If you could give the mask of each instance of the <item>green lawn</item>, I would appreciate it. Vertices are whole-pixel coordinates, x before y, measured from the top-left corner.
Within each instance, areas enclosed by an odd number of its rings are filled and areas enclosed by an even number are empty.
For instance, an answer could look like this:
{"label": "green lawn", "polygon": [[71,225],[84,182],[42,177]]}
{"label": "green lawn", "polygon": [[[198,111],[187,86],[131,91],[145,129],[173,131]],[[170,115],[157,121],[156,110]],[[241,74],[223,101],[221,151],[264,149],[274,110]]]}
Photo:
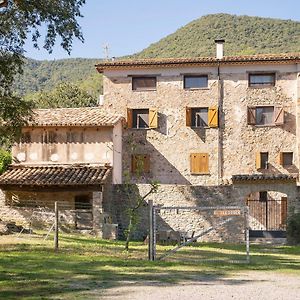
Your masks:
{"label": "green lawn", "polygon": [[[60,249],[58,253],[54,253],[52,240],[44,241],[39,238],[30,238],[24,236],[19,239],[14,236],[0,236],[0,299],[91,299],[90,294],[94,289],[100,292],[112,287],[126,285],[128,281],[133,282],[154,282],[172,285],[182,281],[196,281],[204,277],[213,280],[226,277],[240,271],[253,270],[279,272],[286,272],[293,274],[300,275],[300,246],[265,246],[251,245],[251,264],[234,264],[229,262],[230,260],[244,258],[244,245],[214,244],[204,244],[185,247],[176,254],[163,261],[147,262],[147,247],[141,243],[132,243],[131,251],[127,253],[123,251],[124,242],[114,242],[76,235],[66,235],[60,236]],[[162,254],[172,246],[158,246],[158,254]],[[206,259],[213,259],[216,261],[210,261]]]}

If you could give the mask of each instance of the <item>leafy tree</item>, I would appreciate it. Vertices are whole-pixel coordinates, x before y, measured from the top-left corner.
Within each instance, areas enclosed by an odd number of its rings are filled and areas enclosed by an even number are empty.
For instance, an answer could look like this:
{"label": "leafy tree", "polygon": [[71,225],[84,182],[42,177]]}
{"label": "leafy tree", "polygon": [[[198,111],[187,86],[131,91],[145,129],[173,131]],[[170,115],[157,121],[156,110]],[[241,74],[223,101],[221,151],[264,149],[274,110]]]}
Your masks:
{"label": "leafy tree", "polygon": [[47,108],[68,107],[76,107],[93,106],[97,106],[97,98],[92,96],[87,92],[78,86],[74,84],[70,83],[62,83],[55,88],[51,91],[43,91],[28,95],[25,99],[32,101],[37,108]]}
{"label": "leafy tree", "polygon": [[12,161],[12,158],[11,153],[0,148],[0,174],[2,174],[7,168]]}
{"label": "leafy tree", "polygon": [[0,103],[1,107],[0,112],[1,123],[6,125],[5,128],[1,128],[1,133],[2,139],[11,139],[15,137],[19,131],[20,126],[26,122],[30,117],[32,105],[30,102],[22,100],[13,93],[12,85],[14,76],[22,71],[23,57],[24,51],[23,46],[30,31],[34,48],[38,48],[38,41],[41,36],[40,29],[42,25],[46,26],[46,33],[43,46],[48,52],[51,52],[57,37],[61,37],[61,45],[69,54],[71,50],[74,36],[83,42],[83,37],[78,23],[76,18],[81,16],[80,12],[80,8],[85,2],[85,0],[62,0],[58,1],[50,0],[6,0],[1,2],[0,11]]}

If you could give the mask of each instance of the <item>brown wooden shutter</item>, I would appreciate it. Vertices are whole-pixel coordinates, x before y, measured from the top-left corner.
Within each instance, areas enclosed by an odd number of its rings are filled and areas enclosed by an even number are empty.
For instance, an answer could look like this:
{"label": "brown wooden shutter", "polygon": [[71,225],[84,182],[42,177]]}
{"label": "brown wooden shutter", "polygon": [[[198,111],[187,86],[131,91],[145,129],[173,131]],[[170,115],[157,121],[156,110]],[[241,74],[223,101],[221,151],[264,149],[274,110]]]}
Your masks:
{"label": "brown wooden shutter", "polygon": [[134,173],[136,172],[137,166],[137,162],[136,155],[132,155],[131,158],[131,172]]}
{"label": "brown wooden shutter", "polygon": [[128,128],[132,128],[133,126],[133,116],[132,109],[128,108],[127,108],[127,126]]}
{"label": "brown wooden shutter", "polygon": [[284,124],[284,111],[282,106],[275,106],[274,109],[274,124],[276,125],[280,125]]}
{"label": "brown wooden shutter", "polygon": [[262,168],[261,165],[261,154],[262,153],[258,152],[256,154],[256,169],[261,169]]}
{"label": "brown wooden shutter", "polygon": [[150,108],[149,111],[149,128],[155,129],[153,128],[158,128],[158,112],[157,108]]}
{"label": "brown wooden shutter", "polygon": [[146,154],[148,155],[144,155],[143,158],[143,165],[144,163],[143,167],[143,171],[146,173],[149,173],[150,171],[150,155]]}
{"label": "brown wooden shutter", "polygon": [[190,156],[190,170],[191,174],[208,174],[209,170],[209,164],[208,153],[191,153]]}
{"label": "brown wooden shutter", "polygon": [[186,107],[186,126],[191,127],[192,121],[192,109],[190,107]]}
{"label": "brown wooden shutter", "polygon": [[213,127],[214,128],[218,127],[218,108],[216,107],[210,107],[208,111],[208,123],[209,127]]}
{"label": "brown wooden shutter", "polygon": [[131,166],[131,172],[134,173],[149,173],[150,171],[150,155],[146,154],[135,154],[137,155],[132,155]]}
{"label": "brown wooden shutter", "polygon": [[256,124],[255,107],[248,107],[247,110],[247,121],[249,125],[254,125]]}
{"label": "brown wooden shutter", "polygon": [[287,197],[281,197],[281,223],[280,221],[281,225],[281,229],[285,229],[286,228],[287,214]]}
{"label": "brown wooden shutter", "polygon": [[280,152],[279,155],[278,163],[281,165],[283,165],[283,152]]}

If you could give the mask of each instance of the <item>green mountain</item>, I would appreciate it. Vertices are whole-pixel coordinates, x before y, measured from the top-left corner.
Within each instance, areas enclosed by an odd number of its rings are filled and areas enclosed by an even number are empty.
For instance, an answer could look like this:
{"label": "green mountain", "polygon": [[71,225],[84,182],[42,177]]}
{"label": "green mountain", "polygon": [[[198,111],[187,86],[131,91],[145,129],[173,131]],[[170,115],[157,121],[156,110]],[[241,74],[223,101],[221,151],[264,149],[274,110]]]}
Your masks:
{"label": "green mountain", "polygon": [[[272,53],[300,52],[300,22],[289,20],[285,20],[224,14],[215,14],[202,17],[179,29],[174,33],[151,45],[139,53],[127,57],[134,58],[165,57],[180,57],[215,56],[215,45],[214,41],[217,37],[226,39],[225,48],[225,55]],[[63,82],[75,83],[80,88],[87,92],[94,97],[97,97],[102,90],[102,76],[95,71],[94,64],[100,61],[96,59],[86,59],[78,58],[76,59],[67,59],[51,61],[39,61],[28,59],[26,62],[23,75],[18,77],[15,82],[15,89],[18,94],[25,95],[43,90],[50,91]]]}
{"label": "green mountain", "polygon": [[52,90],[61,83],[64,82],[74,83],[91,94],[93,96],[98,96],[102,89],[102,77],[96,70],[94,66],[100,59],[89,59],[77,58],[75,59],[65,59],[49,61],[45,60],[41,61],[30,59],[26,60],[23,70],[23,74],[16,78],[14,86],[16,93],[23,95],[43,90],[48,91]]}
{"label": "green mountain", "polygon": [[300,52],[300,22],[295,21],[256,17],[231,15],[227,14],[214,14],[205,16],[193,21],[180,29],[148,47],[139,53],[132,56],[138,58],[175,57],[215,56],[215,45],[214,40],[217,38],[225,38],[225,55],[239,55],[271,53]]}

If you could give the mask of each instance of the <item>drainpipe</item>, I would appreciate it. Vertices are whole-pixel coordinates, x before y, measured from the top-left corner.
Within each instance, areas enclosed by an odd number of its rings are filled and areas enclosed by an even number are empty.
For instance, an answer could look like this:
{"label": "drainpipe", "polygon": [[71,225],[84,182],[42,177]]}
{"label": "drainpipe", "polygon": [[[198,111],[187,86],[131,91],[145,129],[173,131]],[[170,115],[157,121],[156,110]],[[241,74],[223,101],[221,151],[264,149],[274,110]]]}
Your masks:
{"label": "drainpipe", "polygon": [[220,69],[220,63],[223,58],[224,54],[224,44],[225,40],[223,39],[217,39],[216,41],[215,39],[216,47],[216,57],[218,61],[217,67],[218,89],[218,102],[219,118],[218,139],[218,183],[219,185],[223,183],[223,100],[224,96],[223,87],[223,82],[221,78]]}

